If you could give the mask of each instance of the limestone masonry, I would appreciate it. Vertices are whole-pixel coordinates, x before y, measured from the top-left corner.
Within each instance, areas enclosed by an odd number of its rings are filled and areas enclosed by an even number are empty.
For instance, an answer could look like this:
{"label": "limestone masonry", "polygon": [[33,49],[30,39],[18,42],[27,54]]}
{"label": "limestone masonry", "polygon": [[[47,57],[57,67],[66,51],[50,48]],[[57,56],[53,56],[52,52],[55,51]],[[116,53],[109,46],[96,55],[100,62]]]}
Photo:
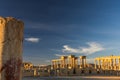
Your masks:
{"label": "limestone masonry", "polygon": [[21,80],[21,72],[22,56],[22,46],[23,44],[22,45],[23,41],[23,30],[24,26],[23,22],[12,17],[5,17],[7,18],[0,17],[0,80]]}

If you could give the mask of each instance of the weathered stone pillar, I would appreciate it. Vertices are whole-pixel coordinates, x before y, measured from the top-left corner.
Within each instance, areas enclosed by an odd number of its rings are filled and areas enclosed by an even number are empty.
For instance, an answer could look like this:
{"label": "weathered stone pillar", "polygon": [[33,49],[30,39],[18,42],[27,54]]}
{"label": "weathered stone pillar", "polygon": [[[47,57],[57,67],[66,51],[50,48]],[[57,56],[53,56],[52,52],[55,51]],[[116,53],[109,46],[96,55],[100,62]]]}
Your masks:
{"label": "weathered stone pillar", "polygon": [[110,62],[110,69],[113,70],[113,59],[111,57]]}
{"label": "weathered stone pillar", "polygon": [[54,67],[53,69],[56,69],[56,60],[53,60],[54,64],[53,63]]}
{"label": "weathered stone pillar", "polygon": [[101,68],[104,69],[104,59],[101,59],[102,63],[101,64]]}
{"label": "weathered stone pillar", "polygon": [[51,66],[52,64],[52,69],[54,69],[54,61],[52,59],[52,63]]}
{"label": "weathered stone pillar", "polygon": [[119,67],[119,71],[120,69],[120,58],[118,59],[119,61],[118,60],[119,64],[118,62]]}
{"label": "weathered stone pillar", "polygon": [[66,62],[64,58],[63,60],[63,68],[67,67],[66,66]]}
{"label": "weathered stone pillar", "polygon": [[69,62],[68,64],[70,68],[71,66],[71,58],[68,58]]}
{"label": "weathered stone pillar", "polygon": [[86,67],[86,56],[84,59],[84,67]]}
{"label": "weathered stone pillar", "polygon": [[75,57],[73,57],[72,60],[72,68],[76,67],[75,66]]}
{"label": "weathered stone pillar", "polygon": [[75,68],[78,68],[78,57],[75,57]]}
{"label": "weathered stone pillar", "polygon": [[80,64],[81,68],[85,68],[86,66],[86,56],[80,56]]}
{"label": "weathered stone pillar", "polygon": [[61,68],[65,68],[66,66],[66,58],[68,57],[64,56],[61,56]]}
{"label": "weathered stone pillar", "polygon": [[61,64],[60,63],[60,68],[63,68],[63,60],[61,58],[60,62]]}
{"label": "weathered stone pillar", "polygon": [[55,69],[55,60],[53,60],[53,69]]}
{"label": "weathered stone pillar", "polygon": [[109,70],[111,70],[111,57],[109,60]]}
{"label": "weathered stone pillar", "polygon": [[95,66],[94,64],[95,69],[97,69],[96,62],[96,60],[94,60],[94,62]]}
{"label": "weathered stone pillar", "polygon": [[98,62],[98,67],[100,70],[101,66],[101,59],[99,59]]}
{"label": "weathered stone pillar", "polygon": [[21,72],[22,56],[22,48],[23,44],[22,46],[23,40],[23,22],[11,17],[7,17],[7,18],[0,17],[0,80],[21,80]]}

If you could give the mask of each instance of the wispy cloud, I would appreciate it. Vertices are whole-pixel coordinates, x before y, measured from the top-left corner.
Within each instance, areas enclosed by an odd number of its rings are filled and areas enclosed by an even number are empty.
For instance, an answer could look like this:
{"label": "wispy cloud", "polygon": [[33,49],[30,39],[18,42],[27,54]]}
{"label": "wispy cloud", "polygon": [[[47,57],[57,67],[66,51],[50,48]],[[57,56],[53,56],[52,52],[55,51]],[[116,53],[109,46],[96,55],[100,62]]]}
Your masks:
{"label": "wispy cloud", "polygon": [[49,49],[53,51],[61,52],[61,50],[57,49]]}
{"label": "wispy cloud", "polygon": [[106,48],[102,48],[104,47],[100,44],[95,42],[89,42],[87,43],[88,47],[85,47],[73,48],[67,45],[64,45],[63,48],[65,48],[61,50],[64,52],[71,53],[78,53],[88,55],[88,54],[92,54],[96,52],[104,50]]}
{"label": "wispy cloud", "polygon": [[45,62],[52,62],[49,60],[45,60]]}
{"label": "wispy cloud", "polygon": [[69,56],[67,55],[57,54],[53,54],[58,57],[65,56]]}
{"label": "wispy cloud", "polygon": [[38,43],[40,40],[40,38],[30,37],[29,38],[25,38],[25,40],[29,42]]}

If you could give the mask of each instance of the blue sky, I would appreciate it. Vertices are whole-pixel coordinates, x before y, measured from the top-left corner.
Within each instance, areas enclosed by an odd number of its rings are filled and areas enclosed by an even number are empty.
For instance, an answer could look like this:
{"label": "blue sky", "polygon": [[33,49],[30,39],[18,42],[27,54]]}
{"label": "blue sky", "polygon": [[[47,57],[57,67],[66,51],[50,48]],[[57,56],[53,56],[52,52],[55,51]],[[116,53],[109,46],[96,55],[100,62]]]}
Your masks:
{"label": "blue sky", "polygon": [[33,0],[5,0],[1,0],[0,5],[0,16],[6,17],[9,16],[15,17],[15,18],[23,20],[25,25],[24,36],[24,46],[23,57],[24,61],[32,62],[36,65],[41,64],[50,64],[50,60],[57,58],[62,55],[68,55],[73,54],[77,56],[86,55],[89,61],[90,59],[92,63],[92,59],[99,56],[120,55],[120,5],[120,1],[118,0]]}

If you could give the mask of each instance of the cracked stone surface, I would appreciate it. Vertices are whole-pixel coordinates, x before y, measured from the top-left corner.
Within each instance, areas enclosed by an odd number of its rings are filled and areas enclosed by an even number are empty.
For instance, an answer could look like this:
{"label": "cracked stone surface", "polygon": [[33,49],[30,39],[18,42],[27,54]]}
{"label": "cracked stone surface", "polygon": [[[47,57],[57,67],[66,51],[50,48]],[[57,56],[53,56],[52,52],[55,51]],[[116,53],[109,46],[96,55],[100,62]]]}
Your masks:
{"label": "cracked stone surface", "polygon": [[5,17],[7,18],[0,17],[0,80],[21,80],[21,73],[20,75],[21,71],[20,68],[21,70],[22,59],[22,55],[23,39],[23,32],[24,26],[23,22],[12,17]]}

